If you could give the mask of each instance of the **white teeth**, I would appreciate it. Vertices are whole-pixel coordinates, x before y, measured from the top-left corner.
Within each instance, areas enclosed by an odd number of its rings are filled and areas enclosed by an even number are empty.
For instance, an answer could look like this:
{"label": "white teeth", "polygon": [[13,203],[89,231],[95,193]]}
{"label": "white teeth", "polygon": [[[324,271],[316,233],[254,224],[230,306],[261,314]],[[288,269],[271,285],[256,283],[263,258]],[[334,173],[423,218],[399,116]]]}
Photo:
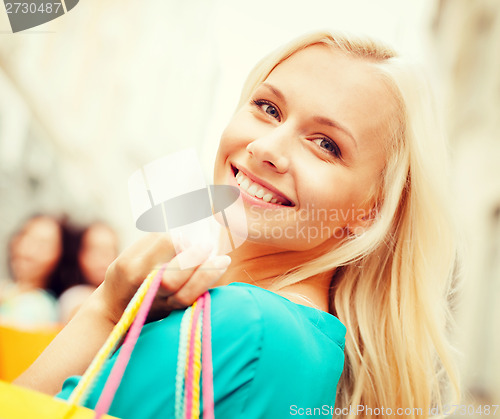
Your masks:
{"label": "white teeth", "polygon": [[244,189],[244,190],[248,190],[250,183],[251,182],[247,179],[243,179],[242,184],[241,182],[240,187]]}
{"label": "white teeth", "polygon": [[262,199],[266,202],[276,203],[282,205],[282,203],[278,202],[279,198],[273,196],[272,192],[264,188],[260,185],[252,181],[248,178],[240,171],[235,175],[236,179],[239,186],[250,194],[258,198]]}
{"label": "white teeth", "polygon": [[247,190],[248,193],[252,195],[255,195],[257,191],[258,187],[254,182]]}

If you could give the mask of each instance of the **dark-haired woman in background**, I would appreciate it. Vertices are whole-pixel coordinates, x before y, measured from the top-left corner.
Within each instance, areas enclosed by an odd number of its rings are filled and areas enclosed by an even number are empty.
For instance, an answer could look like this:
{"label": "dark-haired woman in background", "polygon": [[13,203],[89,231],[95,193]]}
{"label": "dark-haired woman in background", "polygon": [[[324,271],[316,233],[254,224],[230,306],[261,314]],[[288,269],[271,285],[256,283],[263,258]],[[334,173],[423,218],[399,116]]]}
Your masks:
{"label": "dark-haired woman in background", "polygon": [[60,321],[64,324],[68,322],[84,302],[104,280],[107,269],[110,264],[118,255],[118,238],[116,232],[109,226],[102,222],[94,222],[84,229],[78,236],[78,247],[76,254],[75,263],[79,272],[80,283],[67,289],[59,298],[59,313]]}
{"label": "dark-haired woman in background", "polygon": [[41,326],[58,322],[57,298],[68,288],[80,282],[75,270],[76,237],[74,230],[58,218],[48,215],[35,215],[28,219],[10,241],[8,248],[9,267],[12,281],[7,281],[0,289],[0,321],[18,326]]}

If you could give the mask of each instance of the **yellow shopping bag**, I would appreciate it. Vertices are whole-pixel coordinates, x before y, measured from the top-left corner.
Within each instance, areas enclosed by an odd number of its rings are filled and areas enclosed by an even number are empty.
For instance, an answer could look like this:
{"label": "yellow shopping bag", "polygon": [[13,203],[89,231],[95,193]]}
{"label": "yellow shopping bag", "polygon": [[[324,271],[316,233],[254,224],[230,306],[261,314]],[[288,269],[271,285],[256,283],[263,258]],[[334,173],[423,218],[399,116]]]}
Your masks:
{"label": "yellow shopping bag", "polygon": [[[27,389],[8,383],[0,381],[0,419],[92,419],[96,416],[94,411],[80,406],[72,405],[62,400],[57,399],[41,393]],[[111,419],[111,416],[106,415],[101,417]]]}
{"label": "yellow shopping bag", "polygon": [[60,327],[43,328],[33,329],[21,329],[13,326],[5,325],[0,325],[0,380],[11,382],[27,369],[36,359],[57,334],[60,330]]}

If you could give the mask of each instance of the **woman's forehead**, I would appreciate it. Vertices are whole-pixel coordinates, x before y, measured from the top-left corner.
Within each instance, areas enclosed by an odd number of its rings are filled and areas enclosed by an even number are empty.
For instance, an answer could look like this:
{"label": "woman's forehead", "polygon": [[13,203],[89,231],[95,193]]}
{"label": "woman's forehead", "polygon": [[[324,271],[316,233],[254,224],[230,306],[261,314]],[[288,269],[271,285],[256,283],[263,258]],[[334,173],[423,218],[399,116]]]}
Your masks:
{"label": "woman's forehead", "polygon": [[[270,86],[282,94],[288,106],[296,106],[303,111],[311,109],[315,113],[327,117],[333,117],[349,127],[357,138],[368,137],[372,139],[374,133],[383,133],[397,109],[396,104],[396,99],[381,76],[373,60],[347,54],[336,48],[325,45],[313,45],[297,52],[281,63],[270,73],[265,82],[265,86]],[[260,89],[265,88],[261,84]]]}
{"label": "woman's forehead", "polygon": [[267,77],[265,81],[290,82],[295,85],[307,82],[309,89],[317,85],[325,96],[333,91],[341,92],[347,89],[363,89],[367,94],[374,90],[379,89],[383,83],[372,61],[358,56],[350,55],[336,48],[325,45],[312,45],[293,54],[275,67]]}
{"label": "woman's forehead", "polygon": [[54,219],[44,216],[40,216],[42,217],[37,217],[28,221],[22,231],[35,231],[33,230],[42,231],[59,231],[60,229],[59,224]]}

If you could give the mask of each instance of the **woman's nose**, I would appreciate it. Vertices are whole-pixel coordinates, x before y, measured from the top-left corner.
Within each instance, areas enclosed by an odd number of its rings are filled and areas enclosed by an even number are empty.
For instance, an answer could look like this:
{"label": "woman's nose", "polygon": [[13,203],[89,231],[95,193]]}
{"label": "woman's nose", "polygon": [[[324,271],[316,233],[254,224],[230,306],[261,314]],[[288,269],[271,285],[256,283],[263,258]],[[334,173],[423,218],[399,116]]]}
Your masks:
{"label": "woman's nose", "polygon": [[247,145],[246,150],[250,155],[261,163],[270,167],[275,171],[280,173],[284,173],[288,170],[290,163],[290,159],[289,152],[292,146],[291,141],[292,135],[288,130],[284,129],[284,125],[279,126],[281,127],[275,128],[271,132],[254,140]]}

